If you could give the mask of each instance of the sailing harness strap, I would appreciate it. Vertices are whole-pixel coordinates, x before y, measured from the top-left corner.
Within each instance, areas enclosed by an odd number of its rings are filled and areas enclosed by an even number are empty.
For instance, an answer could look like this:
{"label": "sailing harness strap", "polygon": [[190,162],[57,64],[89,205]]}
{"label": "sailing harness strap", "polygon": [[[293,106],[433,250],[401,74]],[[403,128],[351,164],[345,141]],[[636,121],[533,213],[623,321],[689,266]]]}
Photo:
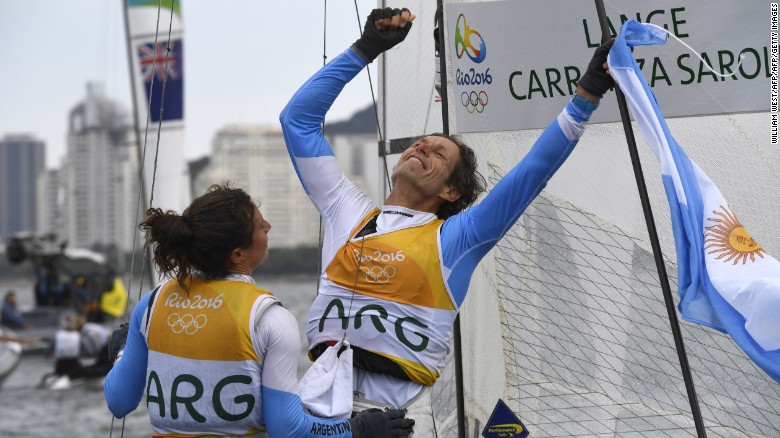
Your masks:
{"label": "sailing harness strap", "polygon": [[[354,345],[349,345],[353,352],[353,366],[359,369],[369,372],[387,375],[406,381],[413,381],[399,364],[386,357],[368,350],[363,349]],[[376,233],[377,229],[377,221],[378,217],[381,212],[377,212],[353,238],[364,238],[368,235]],[[326,350],[329,347],[336,345],[338,341],[328,341],[317,344],[309,350],[309,357],[312,361],[316,361]],[[339,354],[344,351],[347,347],[341,347]]]}
{"label": "sailing harness strap", "polygon": [[163,284],[160,284],[153,290],[149,299],[148,305],[146,311],[146,318],[145,331],[148,331],[148,328],[150,320],[150,315],[153,304],[157,294],[161,288]]}

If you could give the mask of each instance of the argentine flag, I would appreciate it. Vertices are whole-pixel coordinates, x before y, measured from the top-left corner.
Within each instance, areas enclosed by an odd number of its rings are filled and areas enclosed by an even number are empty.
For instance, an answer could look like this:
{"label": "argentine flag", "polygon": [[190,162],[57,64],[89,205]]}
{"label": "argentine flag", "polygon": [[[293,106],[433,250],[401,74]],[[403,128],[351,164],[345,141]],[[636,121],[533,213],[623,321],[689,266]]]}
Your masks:
{"label": "argentine flag", "polygon": [[608,56],[609,72],[626,96],[632,115],[649,146],[660,161],[663,181],[669,201],[678,260],[679,311],[685,320],[705,325],[727,333],[754,362],[780,384],[780,262],[770,256],[751,238],[715,185],[685,153],[670,134],[655,97],[645,80],[631,52],[631,46],[665,44],[668,34],[660,28],[630,20],[624,24]]}

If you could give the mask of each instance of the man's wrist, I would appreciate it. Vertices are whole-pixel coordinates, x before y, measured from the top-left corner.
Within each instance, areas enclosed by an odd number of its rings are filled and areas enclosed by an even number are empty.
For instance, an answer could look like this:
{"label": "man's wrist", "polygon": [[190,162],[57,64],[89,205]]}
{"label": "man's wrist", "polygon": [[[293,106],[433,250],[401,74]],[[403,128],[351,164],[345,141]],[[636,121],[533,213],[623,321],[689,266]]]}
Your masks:
{"label": "man's wrist", "polygon": [[590,93],[586,90],[580,86],[578,85],[576,88],[575,92],[575,96],[578,96],[589,102],[594,104],[598,104],[600,102],[600,98]]}
{"label": "man's wrist", "polygon": [[355,44],[351,45],[351,50],[362,60],[367,64],[371,63],[371,60],[368,60],[365,54],[364,54],[357,48]]}

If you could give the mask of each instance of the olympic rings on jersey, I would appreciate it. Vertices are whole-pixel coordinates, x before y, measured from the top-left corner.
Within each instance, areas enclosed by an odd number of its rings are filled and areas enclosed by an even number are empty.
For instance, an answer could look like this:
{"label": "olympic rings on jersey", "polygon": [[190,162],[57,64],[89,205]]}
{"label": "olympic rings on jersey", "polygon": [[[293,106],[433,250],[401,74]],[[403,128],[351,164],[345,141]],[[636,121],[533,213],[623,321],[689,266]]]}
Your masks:
{"label": "olympic rings on jersey", "polygon": [[202,314],[195,316],[188,314],[180,315],[177,313],[171,313],[167,320],[168,325],[172,328],[173,333],[179,333],[183,332],[187,334],[193,334],[207,324],[207,317]]}
{"label": "olympic rings on jersey", "polygon": [[378,266],[374,266],[370,268],[364,266],[360,267],[360,271],[364,273],[366,280],[370,283],[386,283],[393,278],[396,274],[396,269],[393,265],[389,265],[384,267]]}
{"label": "olympic rings on jersey", "polygon": [[488,103],[488,97],[487,93],[483,90],[479,91],[480,92],[474,91],[468,92],[464,91],[461,95],[461,101],[462,105],[466,108],[467,112],[472,113],[476,112],[481,113],[483,112],[485,107]]}

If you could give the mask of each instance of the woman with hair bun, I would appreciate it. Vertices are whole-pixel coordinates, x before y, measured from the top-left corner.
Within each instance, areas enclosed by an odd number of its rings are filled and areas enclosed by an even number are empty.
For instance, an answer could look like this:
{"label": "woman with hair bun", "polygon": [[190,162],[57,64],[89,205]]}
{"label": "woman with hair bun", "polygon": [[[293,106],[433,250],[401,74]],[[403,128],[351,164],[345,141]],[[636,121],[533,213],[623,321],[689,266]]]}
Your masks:
{"label": "woman with hair bun", "polygon": [[241,189],[214,185],[181,213],[150,208],[139,227],[146,233],[146,243],[154,245],[154,262],[162,275],[172,278],[142,297],[134,309],[129,325],[114,331],[108,352],[116,361],[105,382],[105,394],[109,410],[120,419],[138,407],[145,389],[150,420],[156,437],[241,436],[302,437],[308,436],[403,437],[411,434],[413,421],[405,419],[402,410],[366,413],[347,420],[333,421],[308,415],[303,409],[297,391],[297,364],[300,353],[300,336],[295,319],[270,292],[257,286],[250,274],[268,256],[268,233],[271,227],[248,194]]}

